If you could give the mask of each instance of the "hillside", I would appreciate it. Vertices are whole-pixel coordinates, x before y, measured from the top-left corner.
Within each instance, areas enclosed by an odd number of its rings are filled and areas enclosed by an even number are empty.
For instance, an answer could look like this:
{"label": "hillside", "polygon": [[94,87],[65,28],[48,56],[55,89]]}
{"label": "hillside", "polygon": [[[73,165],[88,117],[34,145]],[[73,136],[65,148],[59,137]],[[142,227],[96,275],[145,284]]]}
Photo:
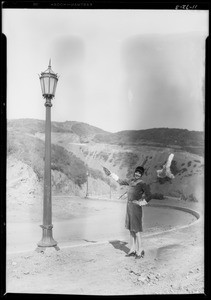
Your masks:
{"label": "hillside", "polygon": [[[97,134],[104,134],[108,133],[98,128],[81,122],[71,121],[67,121],[65,122],[51,122],[51,130],[52,132],[61,133],[68,133],[72,135],[77,139],[84,138],[84,137],[89,138],[93,137]],[[16,120],[8,120],[7,125],[8,132],[9,131],[15,131],[13,130],[23,133],[34,134],[38,132],[43,133],[45,132],[45,123],[43,120],[29,119],[18,119]]]}
{"label": "hillside", "polygon": [[[62,123],[58,122],[52,122],[52,188],[54,194],[61,194],[85,196],[87,192],[87,178],[88,180],[88,194],[103,197],[117,197],[124,193],[125,189],[120,187],[105,176],[102,170],[102,164],[123,178],[130,178],[136,165],[144,165],[146,171],[145,178],[146,182],[151,183],[151,190],[155,196],[166,195],[196,201],[203,199],[204,181],[203,133],[179,129],[159,128],[135,131],[126,131],[115,133],[108,133],[96,127],[80,122],[67,121]],[[22,120],[9,120],[7,130],[8,178],[13,177],[15,173],[19,174],[20,183],[19,190],[26,181],[20,179],[24,176],[22,170],[28,166],[37,179],[36,188],[32,187],[26,190],[34,189],[34,193],[40,193],[43,187],[45,122],[40,120],[20,119]],[[176,178],[172,181],[167,181],[152,183],[156,178],[156,170],[162,167],[171,151],[175,154],[172,164],[172,171]],[[17,187],[8,181],[11,194],[17,193]],[[28,185],[35,185],[30,180],[28,180]]]}
{"label": "hillside", "polygon": [[204,136],[202,132],[193,131],[189,131],[185,129],[156,128],[151,129],[132,131],[123,131],[111,134],[107,133],[101,134],[96,134],[93,140],[95,142],[101,143],[101,142],[110,144],[127,145],[144,145],[162,147],[170,147],[201,155],[203,155],[204,140]]}
{"label": "hillside", "polygon": [[[68,137],[72,139],[73,142],[83,142],[81,143],[90,142],[117,145],[130,145],[139,146],[143,145],[147,146],[164,147],[169,147],[182,150],[203,156],[204,154],[204,133],[197,131],[190,131],[186,129],[166,128],[155,128],[143,130],[134,130],[122,131],[115,133],[111,133],[85,123],[73,121],[68,121],[64,122],[52,122],[51,129],[52,133],[61,133],[59,134],[69,133]],[[45,132],[45,122],[41,120],[29,119],[21,119],[17,120],[8,120],[8,131],[17,131],[23,133],[33,134]]]}

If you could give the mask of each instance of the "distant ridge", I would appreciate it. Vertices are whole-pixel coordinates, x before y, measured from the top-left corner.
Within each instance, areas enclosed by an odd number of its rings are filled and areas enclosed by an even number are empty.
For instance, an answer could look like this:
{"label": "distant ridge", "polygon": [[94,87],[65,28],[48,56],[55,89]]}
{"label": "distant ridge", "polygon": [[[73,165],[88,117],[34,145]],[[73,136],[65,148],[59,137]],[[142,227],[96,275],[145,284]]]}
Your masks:
{"label": "distant ridge", "polygon": [[190,152],[202,155],[204,147],[204,133],[199,131],[190,131],[186,129],[168,128],[152,128],[154,129],[136,130],[130,130],[122,131],[115,133],[100,134],[96,135],[93,140],[97,143],[102,143],[102,142],[110,144],[129,145],[147,145],[151,146],[172,147],[180,148],[189,152]]}
{"label": "distant ridge", "polygon": [[[200,155],[204,155],[204,133],[200,131],[190,131],[186,129],[170,128],[156,128],[140,130],[127,130],[111,133],[94,126],[82,122],[72,121],[67,121],[63,122],[52,122],[51,127],[52,133],[69,133],[80,138],[82,142],[89,142],[120,145],[128,145],[139,146],[144,145],[160,147],[171,147]],[[32,134],[45,132],[45,120],[27,119],[17,119],[15,120],[8,120],[8,131],[12,130]]]}
{"label": "distant ridge", "polygon": [[[74,121],[56,122],[52,121],[54,122],[51,122],[51,131],[53,132],[57,132],[66,133],[64,132],[74,133],[80,136],[86,136],[104,133],[109,133],[97,127],[81,122]],[[26,132],[34,133],[35,132],[44,132],[45,130],[45,120],[31,119],[26,118],[28,119],[14,119],[8,120],[8,129],[10,130],[11,128],[16,129],[20,129]]]}

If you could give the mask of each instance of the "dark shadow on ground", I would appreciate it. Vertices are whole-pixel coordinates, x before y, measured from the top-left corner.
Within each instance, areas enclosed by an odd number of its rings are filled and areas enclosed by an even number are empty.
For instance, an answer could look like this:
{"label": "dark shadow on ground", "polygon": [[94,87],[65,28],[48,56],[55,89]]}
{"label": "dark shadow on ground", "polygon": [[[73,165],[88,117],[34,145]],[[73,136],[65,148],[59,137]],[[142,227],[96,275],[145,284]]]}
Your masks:
{"label": "dark shadow on ground", "polygon": [[83,240],[90,243],[97,243],[97,241],[90,240],[84,239]]}
{"label": "dark shadow on ground", "polygon": [[130,252],[129,251],[129,248],[125,245],[129,243],[117,240],[112,240],[114,241],[109,241],[109,242],[114,248],[122,251],[126,253]]}

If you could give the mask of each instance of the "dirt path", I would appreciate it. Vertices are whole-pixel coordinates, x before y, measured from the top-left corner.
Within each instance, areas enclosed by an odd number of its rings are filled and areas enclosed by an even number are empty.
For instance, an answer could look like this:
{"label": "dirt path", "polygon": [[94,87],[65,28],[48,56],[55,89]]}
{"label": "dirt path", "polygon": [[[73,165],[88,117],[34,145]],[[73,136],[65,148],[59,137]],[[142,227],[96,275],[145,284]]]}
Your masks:
{"label": "dirt path", "polygon": [[[91,205],[95,205],[95,210],[83,212],[83,202],[78,209],[81,213],[81,215],[75,215],[66,220],[58,220],[53,223],[53,235],[59,246],[63,247],[65,245],[75,245],[85,243],[89,243],[89,241],[96,241],[94,242],[113,240],[111,239],[119,238],[123,240],[127,240],[128,232],[125,228],[125,203],[105,202],[101,202],[101,207],[97,201],[98,200],[92,201],[87,200],[86,205],[90,208]],[[196,218],[191,214],[173,209],[163,207],[143,207],[144,223],[144,235],[155,232],[166,230],[180,226],[186,225],[194,222]],[[7,253],[21,252],[22,251],[35,249],[38,241],[41,239],[42,231],[39,223],[35,222],[7,222]]]}
{"label": "dirt path", "polygon": [[7,292],[73,294],[98,295],[117,295],[150,294],[183,294],[204,293],[204,260],[203,227],[203,215],[199,221],[186,228],[179,229],[154,236],[144,237],[143,241],[146,254],[144,259],[138,260],[132,257],[125,257],[129,246],[126,240],[116,240],[101,244],[94,243],[81,247],[77,247],[61,248],[59,252],[53,249],[49,249],[43,254],[35,252],[30,252],[22,254],[12,254],[8,256],[7,265]]}

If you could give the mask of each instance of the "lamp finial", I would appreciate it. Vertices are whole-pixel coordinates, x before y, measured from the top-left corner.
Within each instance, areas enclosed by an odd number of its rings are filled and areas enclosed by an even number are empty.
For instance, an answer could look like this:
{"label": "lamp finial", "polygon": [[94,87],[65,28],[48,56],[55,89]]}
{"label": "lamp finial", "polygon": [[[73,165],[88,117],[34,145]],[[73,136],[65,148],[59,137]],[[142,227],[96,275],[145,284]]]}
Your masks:
{"label": "lamp finial", "polygon": [[51,58],[49,61],[49,68],[51,68]]}

